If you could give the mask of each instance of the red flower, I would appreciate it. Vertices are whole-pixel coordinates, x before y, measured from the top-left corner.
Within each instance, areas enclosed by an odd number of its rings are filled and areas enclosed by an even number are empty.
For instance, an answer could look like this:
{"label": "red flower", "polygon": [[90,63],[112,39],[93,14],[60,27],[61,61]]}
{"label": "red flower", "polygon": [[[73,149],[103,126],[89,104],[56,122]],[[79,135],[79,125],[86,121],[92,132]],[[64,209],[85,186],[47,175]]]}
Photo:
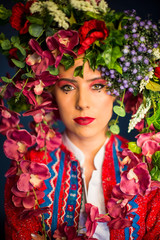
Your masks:
{"label": "red flower", "polygon": [[11,26],[20,32],[20,34],[24,34],[28,32],[29,24],[30,24],[26,17],[26,16],[31,15],[31,14],[29,10],[31,6],[34,1],[29,1],[25,4],[27,5],[21,4],[23,3],[18,3],[13,6],[12,10],[12,14],[10,18],[10,22]]}
{"label": "red flower", "polygon": [[155,76],[160,79],[160,67],[156,67],[155,70]]}
{"label": "red flower", "polygon": [[93,19],[95,20],[86,21],[82,27],[79,30],[80,43],[81,47],[79,48],[78,53],[79,55],[83,53],[89,48],[91,44],[97,40],[103,40],[109,35],[109,31],[106,27],[105,23],[106,22],[97,20]]}

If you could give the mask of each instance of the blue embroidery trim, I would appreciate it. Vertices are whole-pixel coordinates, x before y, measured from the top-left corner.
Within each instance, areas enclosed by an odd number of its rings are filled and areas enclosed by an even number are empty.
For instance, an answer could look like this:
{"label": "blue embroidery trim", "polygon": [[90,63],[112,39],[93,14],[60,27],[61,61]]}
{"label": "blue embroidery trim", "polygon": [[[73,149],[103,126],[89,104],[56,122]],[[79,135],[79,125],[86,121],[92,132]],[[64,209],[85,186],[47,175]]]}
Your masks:
{"label": "blue embroidery trim", "polygon": [[[118,157],[117,156],[115,143],[113,143],[113,149],[112,147],[113,153],[113,157],[115,170],[116,180],[117,183],[120,183],[120,173],[119,166]],[[120,140],[116,138],[117,142],[118,142],[118,146],[117,146],[119,151],[122,150],[121,147],[121,141]]]}
{"label": "blue embroidery trim", "polygon": [[[57,160],[54,154],[51,155],[53,156],[51,156],[53,160],[53,161],[48,164],[47,166],[49,169],[50,174],[51,172],[51,177],[48,179],[44,180],[46,187],[47,187],[44,191],[45,195],[43,199],[44,201],[41,205],[40,203],[40,207],[46,207],[50,205],[51,204],[51,200],[48,198],[48,194],[52,191],[52,187],[50,183],[51,179],[55,176],[54,170],[53,172],[52,167],[54,165]],[[46,220],[49,216],[49,214],[47,213],[44,214],[44,219]],[[49,229],[49,226],[46,224],[45,223],[46,231],[50,230]]]}
{"label": "blue embroidery trim", "polygon": [[66,206],[66,210],[64,219],[64,223],[66,220],[68,224],[68,226],[73,226],[74,224],[74,218],[76,205],[78,189],[78,182],[77,175],[78,177],[77,168],[77,163],[76,161],[72,161],[71,164],[70,182],[70,186],[69,193]]}
{"label": "blue embroidery trim", "polygon": [[[134,237],[134,240],[136,240],[138,238],[138,234],[137,234],[140,228],[140,227],[137,223],[140,218],[138,214],[134,212],[132,213],[134,216],[132,227],[134,228],[133,234],[132,232],[132,237]],[[135,200],[137,197],[136,195],[130,202],[129,200],[129,204],[133,207],[131,208],[138,208],[138,205],[135,201]],[[129,234],[129,228],[126,228],[125,231],[125,238],[126,240],[130,239],[127,237],[129,237],[128,232]]]}
{"label": "blue embroidery trim", "polygon": [[53,206],[53,211],[54,213],[52,217],[52,222],[51,229],[52,235],[57,228],[57,224],[58,212],[58,205],[60,192],[62,180],[62,177],[64,168],[64,164],[65,156],[64,152],[61,152],[61,157],[59,169],[58,174],[57,182],[55,190],[55,194]]}

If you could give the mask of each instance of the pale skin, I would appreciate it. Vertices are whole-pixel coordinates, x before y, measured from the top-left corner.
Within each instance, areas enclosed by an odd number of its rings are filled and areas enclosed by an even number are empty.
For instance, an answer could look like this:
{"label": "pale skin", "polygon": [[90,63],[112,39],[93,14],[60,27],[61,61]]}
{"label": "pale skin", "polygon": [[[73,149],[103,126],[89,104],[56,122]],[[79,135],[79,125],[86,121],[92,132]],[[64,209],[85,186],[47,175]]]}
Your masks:
{"label": "pale skin", "polygon": [[[84,66],[83,79],[79,76],[74,77],[74,71],[77,66],[82,66],[83,60],[83,56],[75,61],[75,65],[66,71],[63,66],[59,66],[59,79],[55,85],[54,90],[54,94],[58,107],[60,116],[66,128],[66,133],[69,139],[84,153],[85,159],[83,166],[85,170],[84,172],[86,185],[88,190],[89,182],[91,178],[93,170],[95,170],[94,162],[94,158],[96,154],[106,140],[106,132],[108,127],[108,123],[112,115],[113,103],[115,99],[113,96],[107,95],[106,90],[106,82],[102,79],[101,74],[98,70],[93,71],[89,66],[87,61]],[[82,125],[77,123],[74,119],[80,117],[87,117],[94,118],[94,121],[86,125]],[[44,236],[36,235],[31,239],[40,240],[44,240]]]}

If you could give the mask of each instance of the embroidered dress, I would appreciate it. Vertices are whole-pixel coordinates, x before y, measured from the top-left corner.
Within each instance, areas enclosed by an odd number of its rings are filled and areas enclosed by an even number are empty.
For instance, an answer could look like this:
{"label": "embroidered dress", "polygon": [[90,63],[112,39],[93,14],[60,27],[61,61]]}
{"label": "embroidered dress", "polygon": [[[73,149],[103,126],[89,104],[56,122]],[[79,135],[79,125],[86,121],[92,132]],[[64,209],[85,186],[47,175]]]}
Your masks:
{"label": "embroidered dress", "polygon": [[[27,158],[33,161],[46,163],[49,168],[51,174],[50,178],[44,181],[44,185],[42,189],[45,193],[45,197],[40,202],[41,207],[49,206],[52,210],[45,214],[45,222],[47,231],[51,240],[54,232],[59,224],[67,221],[69,226],[74,226],[78,228],[80,211],[82,200],[82,176],[79,162],[72,153],[68,151],[64,145],[62,145],[57,149],[48,155],[48,159],[44,158],[44,153],[33,150],[28,153]],[[137,208],[134,214],[135,215],[132,226],[128,228],[116,230],[110,229],[110,240],[127,240],[134,239],[141,240],[160,239],[160,191],[158,190],[154,190],[146,197],[137,196],[129,202],[131,207]],[[5,194],[6,227],[6,239],[9,240],[13,239],[14,240],[31,239],[30,234],[35,233],[42,230],[41,223],[41,219],[37,217],[32,217],[26,220],[20,220],[20,215],[21,209],[14,206],[11,200],[11,194],[10,190],[14,183],[12,178],[7,180]],[[112,135],[105,147],[105,155],[102,170],[102,182],[105,204],[106,207],[107,202],[110,197],[113,186],[120,181],[120,172],[123,170],[120,164],[120,160],[117,153],[125,147],[126,141],[121,137]]]}

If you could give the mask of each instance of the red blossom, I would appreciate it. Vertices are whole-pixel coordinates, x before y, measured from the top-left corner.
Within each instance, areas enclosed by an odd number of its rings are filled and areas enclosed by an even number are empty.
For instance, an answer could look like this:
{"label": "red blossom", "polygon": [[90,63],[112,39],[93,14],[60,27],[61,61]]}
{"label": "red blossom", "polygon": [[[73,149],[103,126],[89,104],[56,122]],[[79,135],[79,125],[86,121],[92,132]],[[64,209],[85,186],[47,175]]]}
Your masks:
{"label": "red blossom", "polygon": [[33,71],[36,75],[40,75],[43,72],[49,67],[47,66],[53,65],[55,61],[51,52],[47,50],[43,51],[41,47],[38,42],[34,39],[31,39],[29,42],[29,44],[32,50],[33,50],[33,54],[29,54],[26,59],[26,64],[30,66],[32,66],[31,67]]}
{"label": "red blossom", "polygon": [[18,2],[20,3],[15,4],[12,9],[12,14],[10,18],[10,23],[12,27],[19,31],[20,34],[24,34],[28,32],[28,29],[30,24],[26,17],[30,15],[31,15],[30,10],[29,10],[31,6],[34,1],[27,1],[26,5],[23,5],[25,4]]}
{"label": "red blossom", "polygon": [[124,102],[125,106],[125,110],[128,114],[129,113],[135,114],[137,111],[143,100],[143,95],[141,94],[136,95],[138,96],[134,96],[131,92],[127,91],[125,95]]}
{"label": "red blossom", "polygon": [[80,45],[81,45],[78,51],[78,55],[83,54],[89,47],[90,49],[91,44],[92,44],[97,40],[103,40],[107,38],[109,34],[109,31],[106,26],[104,21],[102,21],[94,19],[95,20],[92,20],[84,22],[83,26],[79,29]]}
{"label": "red blossom", "polygon": [[160,79],[160,67],[156,67],[155,70],[155,76]]}
{"label": "red blossom", "polygon": [[56,68],[59,64],[62,58],[64,53],[66,53],[73,56],[74,57],[76,57],[76,55],[74,51],[71,50],[78,44],[79,40],[78,36],[78,32],[77,32],[73,30],[67,30],[69,31],[63,30],[61,30],[57,32],[57,33],[52,36],[47,38],[46,41],[48,47],[53,55],[53,56],[55,60],[55,66]]}

